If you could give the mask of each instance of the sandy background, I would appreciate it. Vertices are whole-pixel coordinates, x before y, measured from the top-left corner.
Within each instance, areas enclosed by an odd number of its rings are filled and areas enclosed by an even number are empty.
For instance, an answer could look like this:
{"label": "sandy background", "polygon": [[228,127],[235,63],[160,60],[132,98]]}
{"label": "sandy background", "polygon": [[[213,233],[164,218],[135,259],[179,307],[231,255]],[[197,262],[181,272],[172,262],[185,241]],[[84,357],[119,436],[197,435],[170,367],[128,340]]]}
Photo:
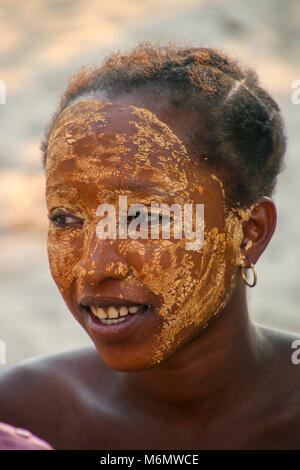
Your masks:
{"label": "sandy background", "polygon": [[45,123],[55,108],[59,95],[65,88],[68,78],[83,65],[98,62],[114,49],[124,49],[143,39],[176,40],[188,44],[219,47],[256,68],[264,84],[278,101],[285,115],[289,141],[285,172],[281,175],[275,199],[278,209],[278,226],[270,246],[257,265],[258,285],[250,293],[251,316],[261,323],[280,328],[300,332],[299,246],[300,214],[298,203],[300,167],[298,151],[300,135],[300,106],[292,103],[292,82],[300,78],[300,2],[296,0],[226,0],[151,0],[136,0],[38,1],[0,0],[1,59],[0,80],[5,81],[7,89],[6,104],[0,104],[1,127],[0,180],[0,291],[1,300],[0,339],[6,343],[7,363],[10,364],[31,356],[49,353],[89,344],[90,340],[73,319],[64,304],[50,275],[46,250],[46,229],[47,223],[44,199],[44,182],[40,161],[39,142]]}

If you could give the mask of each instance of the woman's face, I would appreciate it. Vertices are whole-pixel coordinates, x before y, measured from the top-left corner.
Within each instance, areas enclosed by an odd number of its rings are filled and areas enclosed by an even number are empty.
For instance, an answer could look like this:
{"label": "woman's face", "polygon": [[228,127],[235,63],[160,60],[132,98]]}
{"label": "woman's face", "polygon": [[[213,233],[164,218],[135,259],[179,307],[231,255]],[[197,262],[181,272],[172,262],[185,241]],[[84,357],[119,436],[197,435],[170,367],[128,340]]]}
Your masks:
{"label": "woman's face", "polygon": [[[171,129],[148,109],[105,101],[86,99],[66,108],[57,121],[50,137],[46,167],[46,194],[49,217],[48,251],[51,273],[64,299],[73,315],[88,333],[104,361],[112,367],[121,370],[138,370],[153,366],[180,349],[203,330],[211,318],[225,306],[233,289],[242,236],[242,220],[236,213],[225,211],[224,199],[225,193],[221,181],[205,167],[188,155],[184,145]],[[100,239],[96,228],[102,218],[96,208],[103,203],[112,204],[118,216],[119,196],[127,196],[127,205],[144,204],[151,213],[151,204],[179,204],[183,209],[185,204],[193,204],[194,217],[196,204],[204,204],[204,244],[200,249],[190,250],[186,249],[187,238],[175,239],[172,233],[170,239],[157,238],[118,238]],[[107,321],[97,318],[95,314],[99,316],[124,317],[120,320]],[[128,311],[128,305],[141,307],[135,313]],[[129,224],[135,217],[128,217]],[[103,310],[96,309],[102,305]]]}

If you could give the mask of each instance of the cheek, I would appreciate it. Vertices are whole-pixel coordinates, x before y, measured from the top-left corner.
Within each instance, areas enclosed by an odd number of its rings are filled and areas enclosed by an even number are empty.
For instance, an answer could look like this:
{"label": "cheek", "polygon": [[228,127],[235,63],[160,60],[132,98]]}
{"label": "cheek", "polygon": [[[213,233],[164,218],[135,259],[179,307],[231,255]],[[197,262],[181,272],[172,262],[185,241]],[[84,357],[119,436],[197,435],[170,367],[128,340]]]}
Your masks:
{"label": "cheek", "polygon": [[47,244],[48,256],[51,273],[54,280],[62,295],[67,295],[69,291],[74,278],[74,265],[78,262],[82,245],[82,241],[80,235],[79,230],[63,231],[49,226]]}
{"label": "cheek", "polygon": [[[158,313],[163,316],[170,312],[175,304],[178,305],[189,295],[195,286],[197,275],[197,264],[196,259],[199,263],[202,257],[200,254],[193,255],[185,249],[186,240],[183,239],[179,241],[173,242],[168,240],[150,241],[141,245],[139,257],[139,262],[133,266],[135,276],[151,291],[162,299],[161,306]],[[128,262],[130,261],[131,251],[136,260],[136,247],[131,242],[127,247],[123,246],[121,252],[126,253]]]}
{"label": "cheek", "polygon": [[[186,339],[193,336],[207,325],[212,316],[216,315],[226,304],[234,285],[236,270],[236,262],[242,237],[241,225],[235,220],[229,220],[222,233],[216,227],[206,234],[203,248],[198,251],[186,251],[184,239],[164,250],[160,248],[156,264],[150,268],[142,267],[143,281],[155,294],[161,294],[163,301],[158,313],[162,321],[162,329],[157,337],[154,358],[156,362],[160,362],[163,357]],[[162,270],[159,265],[166,266]]]}

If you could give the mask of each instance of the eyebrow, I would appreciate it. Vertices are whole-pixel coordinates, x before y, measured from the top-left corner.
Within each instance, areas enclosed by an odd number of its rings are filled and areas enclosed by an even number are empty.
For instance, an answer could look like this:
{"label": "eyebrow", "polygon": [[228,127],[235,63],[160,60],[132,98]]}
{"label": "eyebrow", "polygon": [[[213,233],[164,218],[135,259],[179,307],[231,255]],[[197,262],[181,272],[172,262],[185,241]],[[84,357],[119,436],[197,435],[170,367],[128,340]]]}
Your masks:
{"label": "eyebrow", "polygon": [[147,180],[143,182],[137,181],[132,181],[123,185],[121,184],[118,189],[121,189],[128,190],[133,192],[144,191],[147,189],[157,192],[163,193],[164,191],[168,190],[168,186],[162,181],[160,185],[160,182],[156,182],[154,183],[148,180]]}
{"label": "eyebrow", "polygon": [[[118,186],[118,190],[127,190],[133,192],[139,192],[137,193],[145,192],[145,190],[150,190],[147,192],[151,192],[158,195],[164,195],[169,190],[169,186],[163,181],[154,183],[148,180],[142,182],[133,180],[129,182],[122,183]],[[75,195],[70,194],[70,187],[66,186],[60,183],[48,189],[52,192],[57,190],[61,193],[65,193],[69,196],[74,197]],[[111,185],[105,184],[104,183],[104,187],[109,190],[111,189]],[[99,187],[103,187],[103,185],[99,184]],[[114,188],[113,191],[117,191]]]}

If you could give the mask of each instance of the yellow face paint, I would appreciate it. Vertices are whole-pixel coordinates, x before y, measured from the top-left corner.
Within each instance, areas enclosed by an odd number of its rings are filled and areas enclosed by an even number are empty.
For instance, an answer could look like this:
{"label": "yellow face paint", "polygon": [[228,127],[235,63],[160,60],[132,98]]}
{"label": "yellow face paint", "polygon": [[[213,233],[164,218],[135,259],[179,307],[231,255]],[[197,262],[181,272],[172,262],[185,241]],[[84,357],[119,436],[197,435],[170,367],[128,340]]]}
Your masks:
{"label": "yellow face paint", "polygon": [[[161,361],[206,327],[210,319],[225,306],[233,289],[243,235],[242,224],[250,215],[242,211],[227,211],[225,204],[225,191],[222,181],[199,162],[189,156],[184,145],[169,127],[149,110],[132,106],[120,106],[107,101],[83,100],[66,108],[60,116],[50,136],[46,166],[47,185],[46,189],[47,203],[50,215],[58,211],[67,212],[69,216],[84,222],[61,230],[50,223],[48,237],[48,252],[52,275],[67,304],[82,326],[86,327],[84,320],[79,317],[74,304],[74,299],[79,297],[92,285],[94,295],[102,296],[102,282],[109,282],[112,289],[119,292],[119,299],[130,295],[132,299],[136,292],[149,296],[156,301],[155,312],[145,327],[141,326],[138,334],[128,341],[128,348],[137,354],[121,360],[127,365],[138,355],[137,367],[149,367]],[[204,204],[204,245],[202,249],[188,252],[185,247],[186,239],[154,240],[97,240],[96,227],[99,220],[95,212],[99,204],[110,203],[117,207],[119,195],[127,195],[128,205],[140,203],[150,206],[151,203]],[[112,361],[112,349],[108,359],[108,345],[95,345],[107,361]],[[142,301],[137,297],[137,304]]]}

